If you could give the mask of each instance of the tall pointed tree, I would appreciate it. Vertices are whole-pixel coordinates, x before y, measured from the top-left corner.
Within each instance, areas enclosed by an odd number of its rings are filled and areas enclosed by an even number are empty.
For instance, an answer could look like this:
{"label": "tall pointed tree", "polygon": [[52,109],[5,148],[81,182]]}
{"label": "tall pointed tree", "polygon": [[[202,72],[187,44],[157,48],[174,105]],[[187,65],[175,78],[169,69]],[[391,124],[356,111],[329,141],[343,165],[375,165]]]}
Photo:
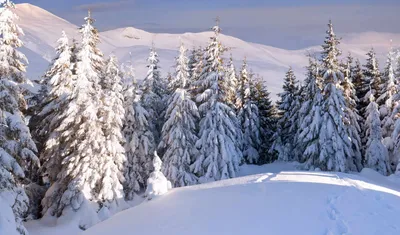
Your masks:
{"label": "tall pointed tree", "polygon": [[196,135],[196,120],[199,116],[196,104],[191,98],[188,88],[190,87],[188,60],[186,56],[186,50],[183,44],[181,44],[178,56],[176,60],[175,73],[171,82],[169,85],[170,89],[173,93],[168,102],[168,107],[166,111],[166,117],[168,117],[162,129],[162,138],[159,147],[164,149],[163,161],[164,163],[162,171],[169,181],[170,180],[173,186],[178,187],[190,185],[197,183],[197,179],[191,170],[190,167],[198,153],[195,145],[198,138]]}
{"label": "tall pointed tree", "polygon": [[318,167],[324,170],[342,171],[357,170],[357,167],[353,160],[354,152],[352,149],[352,144],[350,140],[348,127],[343,119],[345,116],[345,110],[347,110],[347,105],[342,91],[338,88],[340,83],[344,78],[343,74],[340,70],[337,58],[341,53],[337,46],[340,43],[333,30],[333,26],[331,22],[329,22],[326,40],[323,46],[322,61],[322,65],[321,69],[323,80],[323,88],[322,92],[323,98],[321,110],[322,112],[322,119],[319,138],[320,146],[319,162]]}
{"label": "tall pointed tree", "polygon": [[124,177],[125,176],[124,188],[126,201],[134,199],[135,194],[146,188],[146,181],[152,169],[151,168],[152,155],[155,149],[155,142],[153,134],[149,126],[151,116],[142,106],[141,93],[140,88],[137,87],[135,79],[126,74],[123,91],[124,97],[125,120],[123,128],[123,132],[126,140],[125,144],[125,148],[127,160],[125,163]]}
{"label": "tall pointed tree", "polygon": [[44,147],[40,155],[41,161],[43,165],[41,171],[47,173],[47,176],[51,182],[54,182],[59,171],[60,166],[59,161],[60,151],[58,139],[60,133],[56,130],[62,121],[61,116],[69,100],[74,84],[74,79],[72,71],[74,65],[72,62],[72,51],[69,45],[69,41],[64,31],[61,38],[58,41],[59,45],[56,49],[57,55],[49,69],[45,75],[46,83],[49,88],[49,93],[44,102],[40,112],[34,119],[36,120],[35,125],[40,126],[40,129],[35,129],[34,135],[39,142],[43,142]]}
{"label": "tall pointed tree", "polygon": [[200,176],[203,176],[203,180],[210,181],[235,177],[240,162],[242,157],[240,150],[236,144],[237,129],[235,123],[231,120],[236,116],[231,107],[224,103],[224,92],[225,80],[224,67],[222,63],[222,54],[225,50],[219,40],[220,28],[218,25],[213,27],[214,34],[206,50],[206,63],[199,80],[194,85],[199,88],[199,94],[196,98],[196,102],[200,103],[199,108],[201,116],[199,138],[195,146],[201,151],[192,167],[193,171]]}
{"label": "tall pointed tree", "polygon": [[240,74],[240,79],[243,86],[243,105],[239,111],[239,117],[241,122],[241,126],[243,134],[243,156],[246,161],[251,164],[258,163],[260,156],[260,147],[261,143],[260,132],[260,122],[259,111],[257,106],[252,98],[252,92],[253,87],[251,84],[252,82],[247,70],[247,65],[246,60],[244,60]]}
{"label": "tall pointed tree", "polygon": [[382,133],[381,128],[380,115],[377,104],[374,99],[374,96],[371,92],[370,97],[370,103],[366,111],[367,116],[366,123],[367,127],[366,134],[368,140],[366,147],[366,166],[375,170],[379,172],[384,175],[388,175],[391,172],[389,164],[389,158],[388,151],[382,142]]}
{"label": "tall pointed tree", "polygon": [[321,63],[321,69],[315,77],[317,82],[320,73],[322,77],[322,90],[320,95],[318,89],[314,96],[311,111],[303,120],[302,128],[305,128],[299,136],[306,145],[304,154],[307,168],[319,168],[322,170],[342,171],[357,170],[357,166],[354,162],[354,154],[349,136],[349,131],[344,119],[345,115],[345,111],[347,108],[346,101],[340,88],[340,83],[345,79],[340,69],[337,58],[341,54],[338,48],[339,40],[334,33],[332,23],[329,21],[325,42],[322,46],[323,50]]}
{"label": "tall pointed tree", "polygon": [[[99,41],[98,32],[92,25],[94,21],[90,14],[85,19],[86,23],[81,27],[82,41],[81,47],[77,55],[76,73],[77,81],[72,91],[70,101],[63,113],[61,125],[56,129],[60,132],[59,143],[63,150],[60,157],[60,170],[55,181],[51,186],[42,202],[44,214],[48,214],[59,217],[71,213],[77,213],[84,216],[78,217],[80,227],[84,229],[98,222],[97,212],[104,217],[110,213],[110,206],[116,203],[122,188],[119,182],[109,182],[110,170],[118,169],[118,159],[111,159],[104,147],[107,142],[103,128],[103,122],[99,117],[99,109],[102,105],[100,79],[103,75],[102,70],[104,64],[101,51],[97,48]],[[117,177],[119,172],[113,172]]]}
{"label": "tall pointed tree", "polygon": [[278,155],[278,159],[282,161],[290,161],[297,160],[297,155],[294,151],[295,147],[295,138],[298,128],[298,119],[297,117],[300,106],[300,96],[298,82],[294,74],[293,70],[289,68],[284,79],[283,92],[279,94],[280,99],[277,103],[280,114],[280,118],[277,125],[277,130],[274,137],[275,140],[271,149],[277,151]]}
{"label": "tall pointed tree", "polygon": [[124,170],[124,162],[126,161],[124,145],[125,140],[122,134],[122,128],[124,120],[124,113],[122,89],[122,74],[119,69],[118,62],[115,56],[111,55],[106,64],[104,75],[101,81],[101,85],[103,89],[101,96],[101,106],[99,110],[99,114],[103,132],[105,138],[104,151],[103,155],[99,160],[99,167],[104,171],[102,177],[99,187],[101,187],[98,197],[103,200],[103,207],[107,207],[107,210],[114,212],[117,210],[117,199],[123,198],[123,191],[122,182],[124,182],[123,172]]}
{"label": "tall pointed tree", "polygon": [[[377,99],[381,96],[380,91],[381,91],[380,86],[382,81],[381,74],[379,70],[379,66],[378,61],[376,57],[376,53],[372,47],[371,49],[367,54],[368,58],[363,70],[365,81],[364,87],[365,86],[369,86],[364,88],[368,90],[370,85],[372,89],[371,93],[372,92],[374,95],[375,99]],[[364,97],[367,101],[368,103],[369,99],[369,95],[368,97]]]}
{"label": "tall pointed tree", "polygon": [[390,137],[393,131],[394,121],[392,115],[393,111],[395,107],[396,103],[393,96],[397,93],[397,88],[395,82],[394,59],[394,55],[393,51],[389,51],[387,60],[383,75],[385,82],[382,87],[381,95],[376,102],[383,104],[379,108],[381,120],[382,120],[382,132],[383,138]]}
{"label": "tall pointed tree", "polygon": [[229,62],[226,69],[226,87],[228,88],[226,96],[226,103],[232,107],[236,112],[238,111],[236,106],[237,100],[237,96],[239,85],[238,77],[237,76],[235,66],[234,66],[232,54],[230,56]]}
{"label": "tall pointed tree", "polygon": [[[23,95],[23,91],[20,85],[26,83],[26,79],[23,74],[26,70],[27,58],[17,49],[23,46],[23,42],[19,39],[19,35],[23,35],[23,31],[16,23],[18,17],[14,12],[15,4],[9,0],[1,2],[0,17],[0,90],[1,94],[0,109],[0,198],[5,211],[0,213],[0,221],[8,221],[15,226],[16,232],[22,234],[28,234],[23,224],[23,219],[28,209],[28,200],[21,183],[28,178],[28,172],[38,161],[36,154],[37,149],[32,139],[23,114],[26,109],[26,102]],[[0,225],[0,233],[3,233],[3,229]]]}
{"label": "tall pointed tree", "polygon": [[357,168],[357,170],[362,170],[362,157],[361,152],[362,148],[361,137],[360,138],[361,129],[359,125],[359,120],[362,118],[358,115],[357,106],[357,98],[355,89],[352,80],[353,73],[352,72],[352,65],[353,59],[350,53],[349,53],[344,64],[341,65],[344,77],[340,87],[341,87],[346,103],[345,115],[344,120],[348,130],[348,134],[351,140],[353,153],[352,160],[350,159]]}
{"label": "tall pointed tree", "polygon": [[305,162],[305,169],[314,169],[319,159],[320,144],[319,141],[320,130],[322,115],[321,109],[322,101],[322,94],[321,89],[322,83],[322,79],[320,75],[318,62],[310,58],[307,68],[307,76],[302,90],[303,92],[303,102],[300,111],[300,123],[299,134],[296,143],[297,148],[303,153],[300,158],[300,162]]}
{"label": "tall pointed tree", "polygon": [[261,77],[256,77],[252,85],[253,91],[251,94],[253,100],[258,109],[260,122],[260,142],[261,140],[260,149],[260,158],[258,164],[272,163],[275,159],[275,154],[269,153],[269,151],[273,143],[273,136],[276,130],[276,126],[275,109],[271,100],[270,95]]}
{"label": "tall pointed tree", "polygon": [[143,81],[141,89],[143,93],[142,96],[142,102],[143,106],[147,111],[151,117],[159,117],[152,120],[154,121],[149,122],[150,127],[156,141],[157,143],[160,138],[160,134],[163,122],[164,115],[162,113],[165,109],[164,100],[166,97],[167,89],[159,70],[159,62],[158,55],[153,44],[150,50],[149,58],[147,59],[148,63],[148,71],[146,76]]}

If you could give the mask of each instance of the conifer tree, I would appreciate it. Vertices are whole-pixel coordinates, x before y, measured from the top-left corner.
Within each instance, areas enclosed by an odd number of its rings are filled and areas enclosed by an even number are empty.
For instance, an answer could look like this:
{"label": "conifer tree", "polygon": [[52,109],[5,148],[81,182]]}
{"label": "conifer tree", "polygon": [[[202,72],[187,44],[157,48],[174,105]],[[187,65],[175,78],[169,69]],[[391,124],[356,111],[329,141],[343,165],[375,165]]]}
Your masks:
{"label": "conifer tree", "polygon": [[248,73],[246,60],[244,60],[240,74],[240,79],[243,86],[242,88],[243,92],[243,105],[239,111],[239,117],[241,122],[241,126],[243,134],[243,156],[246,161],[251,164],[257,163],[260,157],[260,147],[261,143],[260,134],[260,123],[259,112],[258,108],[255,103],[252,99],[252,88],[250,79],[251,79]]}
{"label": "conifer tree", "polygon": [[[379,98],[381,94],[380,93],[381,90],[380,87],[382,81],[381,74],[379,70],[379,66],[378,61],[376,57],[376,53],[372,47],[371,50],[367,53],[368,59],[367,57],[367,62],[364,66],[363,72],[364,74],[365,82],[364,84],[365,88],[363,89],[369,90],[369,86],[371,86],[372,90],[371,92],[374,94],[375,100]],[[369,96],[367,97],[363,97],[363,98],[368,101],[365,101],[369,103]]]}
{"label": "conifer tree", "polygon": [[394,63],[394,52],[389,52],[386,64],[383,75],[385,82],[382,87],[382,91],[381,95],[377,101],[377,102],[383,104],[379,108],[381,120],[382,120],[382,132],[383,138],[390,137],[393,131],[394,122],[392,114],[396,103],[393,96],[397,93],[397,89],[395,84]]}
{"label": "conifer tree", "polygon": [[222,62],[222,54],[225,50],[219,40],[220,26],[213,26],[214,35],[206,50],[206,63],[199,79],[194,85],[199,88],[199,94],[196,98],[196,102],[200,103],[199,110],[201,116],[199,138],[195,146],[201,151],[192,167],[193,172],[203,177],[204,181],[217,180],[235,177],[242,156],[236,140],[238,130],[236,124],[232,121],[235,116],[235,114],[231,107],[224,103],[224,92],[225,80],[224,68]]}
{"label": "conifer tree", "polygon": [[81,47],[77,55],[76,73],[77,81],[70,96],[70,100],[61,118],[62,122],[56,130],[60,133],[59,142],[63,152],[56,158],[60,159],[60,171],[57,175],[56,180],[51,186],[42,202],[43,208],[43,213],[59,217],[69,213],[80,212],[86,215],[79,218],[79,226],[84,229],[99,221],[95,213],[104,216],[115,211],[113,205],[117,204],[117,199],[122,197],[121,181],[109,181],[110,171],[117,177],[121,176],[117,170],[121,160],[116,158],[111,159],[104,147],[107,141],[103,128],[103,122],[99,116],[100,107],[102,106],[100,80],[103,75],[102,70],[104,64],[101,51],[97,48],[99,41],[98,32],[92,25],[94,21],[90,14],[85,19],[86,23],[81,27],[82,41]]}
{"label": "conifer tree", "polygon": [[196,66],[199,61],[197,60],[199,59],[197,55],[197,51],[195,47],[194,46],[190,52],[188,64],[189,74],[189,78],[192,78],[194,71]]}
{"label": "conifer tree", "polygon": [[99,160],[99,167],[104,171],[100,185],[101,189],[99,193],[98,197],[104,200],[103,206],[107,207],[107,209],[115,210],[117,205],[115,199],[123,197],[123,193],[122,182],[124,182],[123,173],[124,169],[123,165],[126,160],[125,154],[125,150],[123,146],[125,140],[122,134],[122,128],[124,120],[124,113],[122,89],[122,74],[118,66],[118,62],[115,56],[111,55],[106,64],[103,78],[101,81],[102,90],[101,99],[101,106],[99,110],[99,114],[103,132],[105,139],[105,143],[103,146],[104,152],[102,156]]}
{"label": "conifer tree", "polygon": [[361,133],[361,129],[359,125],[359,120],[361,119],[356,108],[357,104],[357,99],[356,92],[354,86],[352,82],[352,63],[353,59],[349,52],[346,62],[342,65],[342,69],[344,77],[341,83],[341,87],[346,103],[346,105],[344,121],[347,126],[348,130],[348,134],[351,140],[353,153],[352,160],[353,158],[353,164],[357,167],[357,171],[362,169],[362,158],[361,151],[362,147],[360,133]]}
{"label": "conifer tree", "polygon": [[[23,35],[23,31],[15,22],[19,18],[14,12],[15,4],[9,0],[1,2],[0,17],[0,91],[2,95],[0,103],[0,200],[4,209],[0,214],[0,221],[14,221],[16,233],[28,234],[23,224],[23,220],[28,209],[29,201],[22,185],[24,181],[28,181],[29,171],[38,163],[38,159],[36,155],[37,150],[26,123],[23,113],[26,109],[26,102],[23,95],[23,90],[19,86],[27,82],[23,74],[26,70],[27,58],[17,49],[24,45],[18,36]],[[0,227],[0,234],[4,228]]]}
{"label": "conifer tree", "polygon": [[195,145],[198,138],[196,135],[196,120],[199,116],[196,104],[192,99],[187,89],[190,87],[188,60],[186,56],[186,50],[183,44],[181,44],[178,56],[176,60],[175,73],[169,87],[173,93],[168,102],[168,107],[166,111],[166,117],[168,117],[162,129],[162,138],[159,147],[164,149],[163,161],[164,162],[162,171],[167,178],[171,182],[173,186],[178,187],[196,184],[197,180],[196,176],[191,172],[190,167],[198,153]]}
{"label": "conifer tree", "polygon": [[345,110],[347,110],[347,104],[342,91],[338,88],[338,84],[345,78],[339,68],[337,58],[340,54],[340,51],[337,47],[340,42],[333,31],[332,23],[330,21],[325,42],[323,46],[322,61],[323,91],[322,89],[323,98],[321,110],[322,112],[321,129],[319,137],[320,145],[319,167],[323,170],[344,171],[357,170],[357,165],[362,164],[360,163],[355,164],[354,153],[349,135],[348,127],[343,119],[345,116]]}
{"label": "conifer tree", "polygon": [[283,92],[279,94],[280,99],[277,103],[281,118],[280,116],[277,125],[277,130],[274,137],[275,140],[271,149],[277,151],[278,155],[278,159],[282,161],[290,161],[297,160],[298,155],[294,152],[295,146],[294,146],[296,135],[298,128],[298,117],[300,105],[300,96],[298,82],[293,71],[290,67],[284,79]]}
{"label": "conifer tree", "polygon": [[40,126],[34,133],[37,140],[44,145],[40,157],[43,165],[41,171],[47,173],[47,176],[51,182],[54,182],[59,171],[60,153],[58,138],[60,134],[57,129],[62,119],[60,118],[69,100],[74,84],[72,71],[74,64],[71,62],[72,58],[72,53],[68,38],[64,31],[61,38],[58,41],[59,45],[56,49],[57,55],[49,69],[45,75],[45,82],[49,88],[48,96],[46,98],[43,103],[40,111],[35,119],[36,119],[35,125]]}
{"label": "conifer tree", "polygon": [[200,77],[204,68],[204,49],[201,47],[200,46],[197,50],[196,48],[195,55],[196,60],[191,66],[189,62],[189,67],[191,71],[190,74],[191,85],[190,90],[193,97],[197,96],[199,87],[196,87],[195,83],[196,84],[197,84]]}
{"label": "conifer tree", "polygon": [[148,62],[148,71],[146,76],[143,81],[141,89],[143,93],[141,99],[142,97],[142,102],[143,108],[145,108],[151,117],[159,117],[152,120],[149,124],[151,130],[157,143],[160,138],[160,134],[163,122],[164,117],[163,112],[165,108],[164,102],[166,98],[167,89],[164,81],[160,74],[159,67],[159,62],[158,55],[153,44],[149,56],[147,60]]}
{"label": "conifer tree", "polygon": [[320,145],[318,138],[320,133],[320,128],[322,116],[321,110],[322,100],[321,85],[322,87],[322,79],[320,75],[318,62],[310,58],[308,67],[307,68],[307,75],[303,89],[303,102],[300,111],[300,123],[299,134],[296,142],[296,146],[302,154],[299,160],[305,163],[305,169],[313,169],[318,161]]}
{"label": "conifer tree", "polygon": [[261,143],[259,153],[260,151],[260,158],[258,162],[259,164],[272,163],[275,159],[275,154],[268,153],[273,143],[273,136],[276,130],[276,123],[275,112],[276,112],[271,99],[270,94],[265,86],[261,77],[256,77],[252,84],[253,92],[251,93],[252,99],[258,109],[259,114],[260,130],[260,139]]}
{"label": "conifer tree", "polygon": [[238,111],[238,107],[236,107],[238,92],[237,92],[239,88],[239,82],[236,74],[236,70],[234,65],[233,62],[232,54],[231,54],[228,65],[226,69],[226,88],[227,86],[226,103],[232,107],[237,113]]}
{"label": "conifer tree", "polygon": [[149,124],[151,117],[147,111],[143,108],[141,98],[141,92],[135,81],[134,77],[129,77],[129,74],[125,74],[125,79],[123,92],[124,96],[125,122],[124,121],[123,132],[126,140],[125,144],[125,148],[127,159],[125,166],[124,174],[125,178],[124,187],[125,196],[126,200],[132,200],[135,194],[146,188],[146,182],[151,170],[151,161],[153,152],[155,149],[155,142],[153,134],[150,129]]}
{"label": "conifer tree", "polygon": [[373,94],[371,92],[370,99],[370,103],[366,111],[367,116],[366,123],[367,127],[366,134],[368,140],[366,147],[366,163],[367,167],[371,168],[379,172],[384,175],[388,175],[391,171],[389,165],[389,160],[388,151],[382,142],[382,135],[381,128],[380,115],[377,103],[375,102]]}
{"label": "conifer tree", "polygon": [[303,120],[301,129],[303,129],[299,137],[305,145],[305,151],[303,155],[305,158],[307,168],[318,168],[322,170],[342,171],[357,170],[358,162],[353,158],[354,154],[349,136],[349,131],[344,119],[347,108],[346,101],[341,90],[339,85],[345,78],[340,70],[337,58],[341,51],[337,48],[339,41],[334,32],[333,27],[329,21],[327,34],[323,48],[321,69],[316,76],[315,82],[319,79],[319,74],[322,74],[322,89],[321,93],[316,89],[311,107],[311,111]]}

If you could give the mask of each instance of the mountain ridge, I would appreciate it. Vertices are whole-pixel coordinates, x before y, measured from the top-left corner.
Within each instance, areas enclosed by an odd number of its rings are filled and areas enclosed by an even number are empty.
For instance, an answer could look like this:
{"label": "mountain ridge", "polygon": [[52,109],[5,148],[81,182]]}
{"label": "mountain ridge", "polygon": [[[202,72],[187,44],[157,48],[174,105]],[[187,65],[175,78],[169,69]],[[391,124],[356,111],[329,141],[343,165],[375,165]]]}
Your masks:
{"label": "mountain ridge", "polygon": [[[124,27],[100,32],[101,48],[106,55],[113,53],[119,58],[121,64],[132,58],[136,71],[136,75],[139,80],[145,76],[147,70],[146,65],[146,59],[148,55],[148,48],[154,43],[159,55],[162,74],[173,71],[174,58],[176,57],[179,45],[182,41],[189,50],[199,46],[206,46],[212,33],[211,31],[193,33],[189,32],[181,34],[159,33],[152,33],[132,27]],[[286,70],[291,66],[300,80],[304,78],[305,71],[304,67],[308,64],[307,54],[320,53],[320,46],[314,46],[298,50],[290,50],[249,42],[227,35],[221,34],[220,38],[223,45],[230,49],[225,58],[232,54],[234,58],[234,63],[238,68],[241,64],[242,60],[246,57],[249,65],[253,72],[263,76],[273,98],[276,99],[281,87]],[[29,3],[16,4],[16,12],[20,17],[19,24],[26,34],[22,38],[27,50],[31,51],[29,60],[35,62],[33,68],[28,68],[28,76],[35,79],[44,73],[55,53],[54,49],[63,29],[70,38],[79,40],[80,36],[78,31],[79,27],[56,15],[46,10]],[[350,51],[355,58],[363,60],[369,48],[374,47],[381,65],[386,61],[386,54],[390,48],[390,39],[393,39],[391,46],[400,48],[400,34],[367,32],[356,34],[348,34],[342,41],[341,48],[345,56]]]}

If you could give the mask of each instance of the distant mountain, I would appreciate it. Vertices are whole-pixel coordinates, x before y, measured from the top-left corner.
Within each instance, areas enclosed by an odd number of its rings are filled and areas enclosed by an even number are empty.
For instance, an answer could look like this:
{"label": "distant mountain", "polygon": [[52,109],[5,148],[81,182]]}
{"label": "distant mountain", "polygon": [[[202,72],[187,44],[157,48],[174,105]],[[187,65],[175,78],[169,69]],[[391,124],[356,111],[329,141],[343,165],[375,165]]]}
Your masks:
{"label": "distant mountain", "polygon": [[[130,57],[130,51],[136,71],[136,75],[139,80],[145,76],[147,70],[146,65],[146,59],[148,55],[148,49],[153,41],[160,56],[162,70],[164,75],[168,72],[173,72],[174,58],[177,54],[177,48],[182,41],[188,49],[200,46],[204,46],[208,43],[211,32],[172,34],[161,33],[157,34],[147,32],[136,28],[129,27],[103,32],[99,35],[102,42],[100,46],[106,55],[113,53],[119,58],[121,63],[126,62]],[[285,72],[291,66],[301,80],[304,76],[305,72],[304,68],[308,63],[307,54],[319,53],[320,46],[311,47],[300,50],[288,50],[247,42],[231,36],[221,35],[221,42],[230,49],[224,56],[228,57],[231,52],[238,68],[245,56],[252,71],[263,76],[274,98],[279,93]],[[20,17],[19,24],[25,32],[23,39],[26,48],[24,50],[27,54],[30,64],[28,71],[28,76],[33,79],[40,77],[46,69],[54,54],[54,49],[63,29],[70,38],[80,39],[77,26],[45,10],[30,4],[18,4],[16,12]],[[390,39],[393,47],[400,47],[400,34],[395,34],[368,32],[366,33],[344,35],[342,43],[340,47],[345,55],[350,51],[354,57],[364,60],[367,52],[371,47],[375,48],[382,66],[386,60],[386,54],[390,47]],[[320,38],[322,43],[325,38]],[[82,23],[84,17],[82,14]]]}

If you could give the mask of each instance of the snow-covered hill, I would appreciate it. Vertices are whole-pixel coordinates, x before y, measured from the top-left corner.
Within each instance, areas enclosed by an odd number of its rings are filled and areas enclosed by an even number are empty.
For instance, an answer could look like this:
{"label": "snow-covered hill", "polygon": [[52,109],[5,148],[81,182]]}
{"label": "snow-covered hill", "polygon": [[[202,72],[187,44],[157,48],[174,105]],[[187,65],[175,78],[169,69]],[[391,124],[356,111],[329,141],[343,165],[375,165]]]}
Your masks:
{"label": "snow-covered hill", "polygon": [[360,174],[353,174],[297,171],[294,163],[276,163],[262,166],[242,166],[240,173],[243,177],[195,186],[174,189],[166,194],[150,201],[145,201],[137,206],[122,212],[84,232],[80,231],[75,225],[67,224],[60,224],[56,226],[48,221],[33,221],[28,223],[27,227],[31,235],[69,234],[100,235],[132,234],[197,235],[214,235],[227,234],[231,235],[254,234],[262,234],[285,235],[289,234],[308,235],[340,235],[344,234],[361,235],[379,234],[392,235],[400,235],[400,226],[397,218],[400,213],[400,178],[396,176],[385,177],[370,169],[364,169]]}
{"label": "snow-covered hill", "polygon": [[[390,235],[400,234],[400,226],[398,222],[398,216],[400,212],[400,186],[369,170],[365,170],[361,175],[334,173],[287,171],[260,174],[190,187],[176,189],[161,197],[120,213],[108,220],[95,226],[82,234],[91,235],[133,234],[196,235],[214,235],[227,234],[231,235],[256,234],[264,234],[285,235],[290,234],[307,235],[311,234],[332,235],[352,234],[357,235],[381,234]],[[369,177],[378,178],[372,181]]]}
{"label": "snow-covered hill", "polygon": [[[120,62],[124,62],[130,58],[129,54],[131,51],[138,79],[144,78],[146,71],[146,59],[148,55],[148,49],[153,41],[159,53],[163,72],[173,71],[172,67],[180,41],[184,42],[190,50],[194,46],[206,45],[211,34],[210,32],[176,34],[155,34],[129,27],[112,30],[101,33],[101,49],[107,54],[114,53],[119,57]],[[235,62],[239,67],[244,57],[247,57],[248,62],[253,71],[263,76],[274,98],[280,90],[283,76],[288,67],[292,66],[297,76],[302,79],[305,73],[304,68],[308,61],[306,54],[318,52],[320,48],[319,46],[312,47],[301,50],[286,50],[258,44],[251,43],[226,35],[222,35],[221,40],[226,47],[230,48],[230,52],[226,53],[227,58],[231,52],[235,58]],[[26,34],[23,38],[26,47],[29,51],[28,55],[31,65],[28,69],[28,75],[35,79],[43,74],[48,65],[46,61],[50,61],[54,53],[54,48],[62,30],[66,31],[70,38],[80,39],[77,30],[78,26],[72,24],[49,12],[30,4],[17,4],[17,12],[20,17],[20,24]],[[385,60],[386,54],[390,46],[390,39],[393,39],[393,47],[400,47],[400,34],[372,33],[345,35],[341,47],[344,53],[351,51],[355,57],[362,59],[371,47],[375,48],[382,65]],[[321,36],[326,29],[321,28]],[[82,22],[86,15],[82,14]]]}

